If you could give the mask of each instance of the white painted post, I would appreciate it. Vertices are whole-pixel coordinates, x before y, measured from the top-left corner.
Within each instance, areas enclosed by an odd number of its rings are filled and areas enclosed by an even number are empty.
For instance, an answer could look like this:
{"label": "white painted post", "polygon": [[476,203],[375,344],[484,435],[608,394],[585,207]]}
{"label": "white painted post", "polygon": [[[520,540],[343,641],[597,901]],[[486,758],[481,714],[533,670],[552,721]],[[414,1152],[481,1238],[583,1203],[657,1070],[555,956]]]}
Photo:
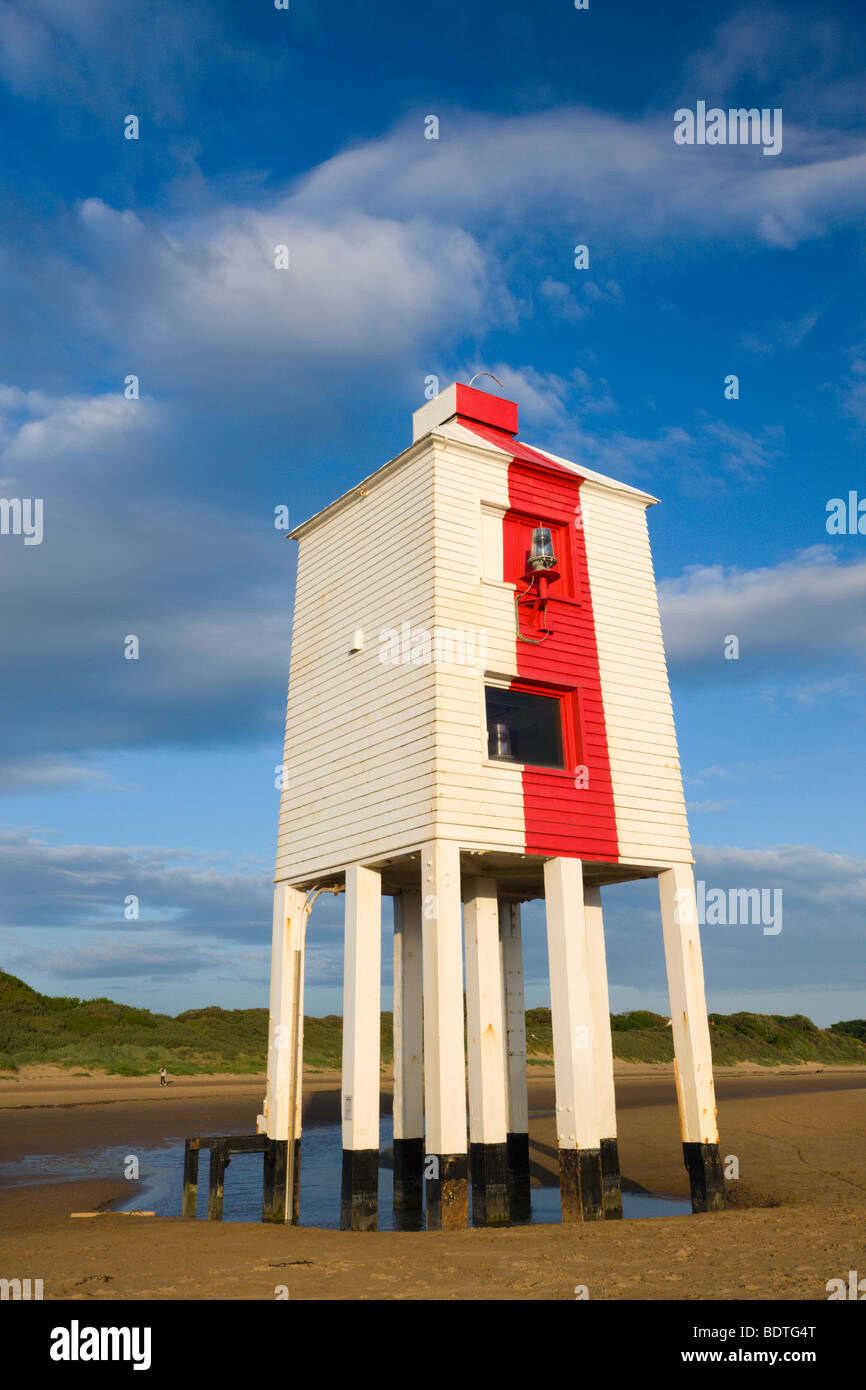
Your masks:
{"label": "white painted post", "polygon": [[463,1003],[463,967],[459,845],[436,839],[422,849],[422,910],[424,1013],[425,1160],[427,1225],[429,1229],[455,1229],[468,1225],[466,1098]]}
{"label": "white painted post", "polygon": [[424,1115],[423,1098],[422,1027],[422,947],[420,890],[402,892],[394,896],[394,984],[393,1039],[394,1076],[393,1105],[394,1164],[394,1207],[399,1211],[421,1211],[423,1204]]}
{"label": "white painted post", "polygon": [[502,954],[508,1106],[506,1143],[507,1147],[509,1194],[511,1213],[518,1220],[528,1219],[531,1214],[526,1026],[521,917],[520,903],[502,900],[499,904],[499,924]]}
{"label": "white painted post", "polygon": [[507,1224],[509,1218],[506,1145],[507,1121],[506,1047],[503,1029],[504,1013],[496,881],[479,877],[468,881],[465,907],[466,983],[470,1140],[470,1156],[472,1179],[472,1215],[474,1225]]}
{"label": "white painted post", "polygon": [[690,865],[675,865],[659,874],[659,889],[670,1002],[678,1102],[685,1163],[689,1173],[693,1211],[721,1210],[725,1204],[724,1183],[718,1147],[718,1135],[711,1052],[693,871]]}
{"label": "white painted post", "polygon": [[596,1082],[599,1120],[604,1207],[605,1219],[622,1218],[622,1199],[617,1137],[614,1068],[602,906],[600,888],[585,887],[584,899],[589,982],[592,1008]]}
{"label": "white painted post", "polygon": [[294,1096],[294,1151],[289,1157],[292,1188],[292,1223],[299,1224],[301,1143],[302,1139],[304,1021],[305,963],[306,931],[311,909],[306,905],[301,915],[299,930],[299,943],[296,950],[297,984],[296,1031],[294,1046],[296,1057],[296,1076]]}
{"label": "white painted post", "polygon": [[346,869],[342,1084],[342,1136],[343,1158],[341,1214],[341,1229],[372,1230],[377,1229],[379,1127],[380,1055],[381,907],[381,874],[357,863]]}
{"label": "white painted post", "polygon": [[[295,1195],[288,1189],[293,1177],[289,1146],[296,1149],[292,1120],[300,1112],[301,1099],[295,1065],[298,1033],[303,1023],[303,942],[306,913],[304,893],[281,881],[275,885],[273,917],[267,1086],[263,1117],[266,1135],[275,1142],[271,1155],[266,1156],[263,1198],[263,1218],[275,1221],[292,1221]],[[296,1136],[300,1138],[300,1124]]]}
{"label": "white painted post", "polygon": [[594,1022],[589,980],[582,867],[579,859],[558,857],[545,862],[544,871],[548,943],[562,1218],[563,1222],[603,1219],[603,1207],[598,1100],[595,1078]]}

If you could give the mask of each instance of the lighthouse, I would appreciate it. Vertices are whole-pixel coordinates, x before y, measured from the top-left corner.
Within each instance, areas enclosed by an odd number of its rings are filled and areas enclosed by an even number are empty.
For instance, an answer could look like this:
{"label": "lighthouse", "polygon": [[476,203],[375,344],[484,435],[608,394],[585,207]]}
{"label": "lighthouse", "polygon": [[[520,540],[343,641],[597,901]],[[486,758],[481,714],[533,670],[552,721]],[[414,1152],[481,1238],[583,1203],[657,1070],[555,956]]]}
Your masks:
{"label": "lighthouse", "polygon": [[382,895],[394,899],[394,1203],[398,1211],[424,1211],[427,1229],[460,1228],[472,1222],[496,1226],[529,1213],[529,1151],[521,905],[544,899],[548,948],[562,1220],[608,1220],[622,1215],[601,889],[639,878],[658,879],[684,1159],[695,1212],[724,1205],[692,857],[646,516],[657,498],[518,439],[518,404],[455,382],[414,413],[412,442],[294,530],[298,559],[275,884],[267,1094],[259,1126],[270,1142],[273,1210],[278,1219],[298,1219],[305,931],[312,900],[323,891],[344,897],[341,1225],[375,1230],[378,1218]]}

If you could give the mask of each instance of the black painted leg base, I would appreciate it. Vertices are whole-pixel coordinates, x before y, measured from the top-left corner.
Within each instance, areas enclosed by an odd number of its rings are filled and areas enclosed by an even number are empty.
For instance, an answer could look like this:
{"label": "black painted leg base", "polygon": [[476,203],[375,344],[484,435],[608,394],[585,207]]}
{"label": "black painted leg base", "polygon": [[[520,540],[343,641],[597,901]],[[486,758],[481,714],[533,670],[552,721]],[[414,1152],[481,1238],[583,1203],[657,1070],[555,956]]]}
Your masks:
{"label": "black painted leg base", "polygon": [[212,1143],[210,1150],[209,1188],[208,1197],[208,1220],[222,1221],[225,1174],[225,1170],[230,1162],[230,1157],[227,1139],[221,1139]]}
{"label": "black painted leg base", "polygon": [[561,1209],[563,1223],[604,1220],[601,1149],[589,1150],[559,1149]]}
{"label": "black painted leg base", "polygon": [[717,1143],[707,1144],[689,1142],[683,1144],[684,1159],[690,1182],[692,1207],[693,1213],[721,1210],[727,1207],[722,1166]]}
{"label": "black painted leg base", "polygon": [[378,1197],[378,1150],[342,1150],[341,1230],[377,1231]]}
{"label": "black painted leg base", "polygon": [[299,1135],[294,1141],[293,1193],[292,1200],[292,1221],[295,1225],[299,1224],[300,1186],[301,1151],[301,1139]]}
{"label": "black painted leg base", "polygon": [[425,1161],[426,1206],[427,1230],[443,1230],[462,1229],[468,1227],[468,1201],[467,1154],[427,1155]]}
{"label": "black painted leg base", "polygon": [[506,1141],[508,1168],[508,1180],[510,1215],[512,1221],[527,1221],[531,1219],[531,1199],[529,1145],[529,1133],[514,1133],[507,1135]]}
{"label": "black painted leg base", "polygon": [[182,1216],[187,1219],[196,1217],[198,1172],[199,1166],[199,1148],[188,1138],[185,1143],[182,1209]]}
{"label": "black painted leg base", "polygon": [[601,1139],[601,1160],[604,1216],[606,1220],[621,1219],[623,1214],[621,1180],[617,1138]]}
{"label": "black painted leg base", "polygon": [[263,1166],[263,1187],[262,1218],[263,1222],[283,1223],[288,1219],[286,1208],[287,1192],[287,1169],[288,1141],[271,1140],[269,1148],[264,1151]]}
{"label": "black painted leg base", "polygon": [[495,1144],[475,1144],[470,1144],[470,1156],[472,1187],[472,1221],[475,1226],[507,1225],[509,1221],[507,1147],[505,1143]]}
{"label": "black painted leg base", "polygon": [[422,1211],[423,1205],[424,1139],[420,1138],[395,1139],[393,1144],[394,1166],[393,1204],[395,1211]]}

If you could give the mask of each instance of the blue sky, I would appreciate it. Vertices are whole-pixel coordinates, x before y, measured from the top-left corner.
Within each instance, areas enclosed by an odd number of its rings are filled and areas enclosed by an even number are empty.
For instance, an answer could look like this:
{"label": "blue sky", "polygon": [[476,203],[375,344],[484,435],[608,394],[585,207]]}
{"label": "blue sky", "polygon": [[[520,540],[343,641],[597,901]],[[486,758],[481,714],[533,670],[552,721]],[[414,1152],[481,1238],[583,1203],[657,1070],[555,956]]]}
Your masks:
{"label": "blue sky", "polygon": [[[698,875],[710,887],[783,889],[783,931],[707,925],[702,935],[711,1008],[810,1013],[819,1022],[864,1015],[866,891],[863,796],[866,536],[827,534],[827,500],[865,489],[866,345],[863,232],[866,193],[865,36],[856,3],[753,5],[662,14],[657,6],[592,0],[587,12],[562,3],[360,7],[293,0],[288,11],[223,4],[10,0],[0,4],[0,104],[4,157],[0,496],[44,498],[43,544],[0,535],[3,753],[0,762],[0,963],[47,992],[109,996],[159,1009],[266,1003],[278,764],[290,636],[295,547],[272,524],[279,504],[298,522],[405,446],[429,373],[445,384],[489,367],[520,406],[522,437],[659,495],[650,521]],[[613,1007],[666,1007],[660,929],[653,884],[606,892]],[[784,148],[675,146],[674,110],[697,104],[782,109]],[[308,1011],[340,1009],[340,903],[320,899],[310,930]],[[546,1000],[542,916],[526,910],[530,1001]],[[273,270],[275,245],[290,246],[290,271]],[[140,660],[122,659],[126,634],[140,636]],[[589,245],[589,269],[574,269],[574,245]],[[739,636],[740,659],[724,660],[725,635]],[[127,374],[140,377],[140,400],[123,398]],[[122,916],[127,894],[141,898],[137,922]],[[139,140],[123,139],[126,115],[139,116]],[[723,398],[727,374],[739,376],[739,400]],[[439,140],[423,138],[428,115],[439,117]]]}

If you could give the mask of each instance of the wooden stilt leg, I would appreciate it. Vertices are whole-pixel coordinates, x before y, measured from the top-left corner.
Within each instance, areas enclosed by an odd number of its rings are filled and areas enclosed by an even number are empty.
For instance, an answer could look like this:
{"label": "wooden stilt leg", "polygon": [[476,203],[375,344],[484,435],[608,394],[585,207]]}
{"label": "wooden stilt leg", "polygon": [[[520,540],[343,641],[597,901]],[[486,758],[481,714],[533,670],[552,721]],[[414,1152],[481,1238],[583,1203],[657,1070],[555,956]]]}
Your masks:
{"label": "wooden stilt leg", "polygon": [[720,1210],[725,1206],[724,1184],[719,1152],[709,1027],[707,1016],[693,871],[690,865],[678,865],[659,874],[659,887],[675,1058],[675,1070],[684,1158],[690,1181],[693,1212]]}
{"label": "wooden stilt leg", "polygon": [[427,844],[422,852],[422,910],[424,1009],[425,1172],[427,1229],[457,1229],[468,1225],[467,1138],[463,1003],[463,976],[459,847],[452,842],[437,840]]}
{"label": "wooden stilt leg", "polygon": [[263,1157],[263,1187],[262,1220],[268,1222],[283,1222],[287,1219],[283,1205],[276,1206],[277,1195],[283,1196],[287,1189],[287,1158],[288,1140],[270,1140]]}
{"label": "wooden stilt leg", "polygon": [[188,1139],[185,1141],[182,1207],[182,1217],[187,1218],[194,1218],[196,1214],[199,1159],[199,1152],[198,1141]]}
{"label": "wooden stilt leg", "polygon": [[504,1225],[509,1219],[507,1174],[505,1040],[503,1036],[504,1013],[496,883],[492,878],[475,878],[468,882],[465,909],[466,962],[466,994],[469,1090],[470,1152],[472,1183],[472,1217],[474,1225]]}
{"label": "wooden stilt leg", "polygon": [[291,1220],[293,1224],[299,1224],[302,1123],[303,1109],[303,1075],[304,1021],[305,930],[306,922],[304,921],[300,941],[295,952],[296,1026],[293,1041],[295,1056],[294,1117],[293,1131],[290,1141],[292,1148],[288,1155],[287,1192],[291,1186]]}
{"label": "wooden stilt leg", "polygon": [[394,994],[393,1027],[394,1085],[393,1091],[394,1151],[394,1206],[396,1211],[419,1214],[423,1208],[423,1170],[424,1142],[422,1040],[422,952],[420,891],[404,891],[394,897]]}
{"label": "wooden stilt leg", "polygon": [[361,865],[352,865],[346,873],[343,1054],[342,1069],[342,1128],[343,1158],[341,1204],[341,1229],[376,1230],[378,1205],[381,934],[381,874]]}
{"label": "wooden stilt leg", "polygon": [[603,1219],[600,1129],[595,1074],[594,1022],[589,983],[582,866],[578,859],[557,858],[546,861],[544,869],[554,1054],[556,1105],[563,1221]]}
{"label": "wooden stilt leg", "polygon": [[500,901],[499,913],[504,999],[508,1109],[506,1138],[510,1212],[512,1220],[527,1221],[531,1215],[531,1199],[529,1153],[526,1027],[520,903]]}
{"label": "wooden stilt leg", "polygon": [[221,1221],[223,1213],[223,1197],[224,1191],[225,1169],[229,1161],[227,1146],[224,1141],[215,1141],[210,1150],[209,1190],[208,1199],[208,1220]]}
{"label": "wooden stilt leg", "polygon": [[294,1128],[300,1113],[302,1072],[303,1008],[303,949],[306,921],[305,894],[285,883],[277,883],[275,887],[273,922],[267,1091],[264,1108],[265,1132],[270,1139],[283,1145],[283,1150],[273,1149],[271,1171],[266,1156],[263,1192],[263,1220],[281,1222],[291,1221],[297,1199],[293,1160],[297,1146]]}
{"label": "wooden stilt leg", "polygon": [[588,968],[592,1008],[595,1051],[595,1069],[599,1119],[604,1213],[605,1219],[620,1219],[622,1215],[622,1196],[617,1137],[612,1038],[611,1033],[609,995],[600,888],[585,888],[585,913]]}

